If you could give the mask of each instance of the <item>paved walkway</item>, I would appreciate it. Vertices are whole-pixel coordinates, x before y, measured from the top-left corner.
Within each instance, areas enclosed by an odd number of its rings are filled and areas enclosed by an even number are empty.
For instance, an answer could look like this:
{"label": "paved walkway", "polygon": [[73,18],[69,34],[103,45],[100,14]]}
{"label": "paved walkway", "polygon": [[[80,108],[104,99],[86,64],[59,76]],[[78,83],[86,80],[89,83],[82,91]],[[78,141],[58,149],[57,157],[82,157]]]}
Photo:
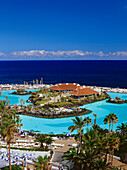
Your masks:
{"label": "paved walkway", "polygon": [[58,163],[62,161],[62,157],[64,153],[64,152],[55,151],[54,156],[52,160],[52,162],[57,162]]}

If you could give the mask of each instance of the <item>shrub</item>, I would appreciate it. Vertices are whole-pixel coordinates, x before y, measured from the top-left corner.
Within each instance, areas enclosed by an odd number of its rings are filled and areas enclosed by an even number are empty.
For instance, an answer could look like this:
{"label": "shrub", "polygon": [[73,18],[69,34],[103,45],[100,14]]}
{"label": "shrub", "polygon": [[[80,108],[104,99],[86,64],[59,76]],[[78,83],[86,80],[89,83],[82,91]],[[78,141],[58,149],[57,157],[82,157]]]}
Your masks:
{"label": "shrub", "polygon": [[[10,169],[15,170],[22,170],[22,168],[18,167],[20,166],[15,165],[10,167],[12,168]],[[9,167],[5,167],[0,170],[9,170]]]}

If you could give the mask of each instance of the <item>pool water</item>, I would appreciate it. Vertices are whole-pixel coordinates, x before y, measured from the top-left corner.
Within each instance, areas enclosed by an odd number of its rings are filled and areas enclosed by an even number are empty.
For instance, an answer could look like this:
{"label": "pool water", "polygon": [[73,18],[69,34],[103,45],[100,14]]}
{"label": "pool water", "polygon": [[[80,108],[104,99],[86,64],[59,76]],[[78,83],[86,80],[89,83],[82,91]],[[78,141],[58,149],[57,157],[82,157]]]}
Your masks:
{"label": "pool water", "polygon": [[[64,132],[68,132],[68,127],[73,124],[71,119],[75,117],[62,118],[50,119],[43,118],[39,118],[27,116],[22,115],[20,116],[23,121],[23,125],[22,129],[31,130],[38,130],[42,133],[48,133],[52,132],[55,134],[60,134]],[[115,104],[107,103],[106,100],[102,100],[104,101],[100,101],[82,106],[80,107],[85,108],[92,110],[92,111],[93,112],[87,115],[82,116],[84,117],[89,116],[91,119],[92,117],[92,122],[94,122],[94,117],[92,113],[93,113],[96,113],[97,115],[97,124],[98,124],[103,128],[107,128],[108,130],[108,125],[104,125],[103,121],[106,115],[107,115],[110,113],[115,113],[118,117],[118,123],[116,124],[114,124],[114,131],[118,125],[119,124],[127,122],[127,104]],[[120,99],[127,99],[127,94],[114,93],[110,93],[108,94],[112,97],[110,98],[114,98],[117,96],[122,98]],[[84,131],[86,131],[86,127],[85,126]],[[77,131],[73,132],[76,133],[76,132]]]}
{"label": "pool water", "polygon": [[[42,133],[49,133],[53,132],[55,134],[59,134],[69,132],[68,129],[69,126],[73,124],[71,119],[75,117],[62,118],[50,119],[44,118],[40,118],[22,115],[20,117],[22,120],[23,125],[22,129],[26,130],[30,130],[39,131]],[[93,123],[94,121],[94,117],[92,113],[95,113],[97,114],[97,124],[98,124],[103,128],[107,128],[107,130],[109,126],[108,125],[104,125],[103,121],[106,115],[107,115],[110,113],[115,113],[118,117],[118,123],[116,124],[114,124],[114,131],[118,125],[119,124],[127,122],[127,103],[123,104],[117,104],[107,103],[106,100],[102,100],[104,101],[101,101],[81,106],[81,108],[84,108],[92,110],[92,111],[93,112],[87,115],[83,115],[83,117],[89,116],[92,120]],[[9,103],[13,104],[18,103],[16,104],[20,104],[20,100],[23,99],[23,100],[27,100],[30,95],[21,96],[17,95],[13,95],[9,94],[13,91],[3,91],[3,96],[0,96],[0,99],[3,99],[5,95],[8,95],[8,98],[12,101]],[[112,97],[110,98],[121,97],[121,99],[127,99],[127,94],[119,93],[107,93]],[[86,131],[86,127],[85,126],[84,131]],[[28,104],[30,103],[26,103],[26,105]],[[76,131],[73,132],[76,133]]]}
{"label": "pool water", "polygon": [[[19,105],[21,104],[20,101],[22,98],[25,102],[24,106],[25,105],[26,106],[32,103],[26,102],[27,100],[30,96],[31,95],[18,95],[10,94],[15,91],[17,90],[9,90],[7,91],[0,91],[2,92],[2,96],[0,96],[0,100],[4,100],[6,95],[7,97],[8,95],[8,99],[10,99],[10,105],[16,104]],[[31,90],[31,89],[25,91],[30,91],[33,92],[38,90],[35,89]]]}

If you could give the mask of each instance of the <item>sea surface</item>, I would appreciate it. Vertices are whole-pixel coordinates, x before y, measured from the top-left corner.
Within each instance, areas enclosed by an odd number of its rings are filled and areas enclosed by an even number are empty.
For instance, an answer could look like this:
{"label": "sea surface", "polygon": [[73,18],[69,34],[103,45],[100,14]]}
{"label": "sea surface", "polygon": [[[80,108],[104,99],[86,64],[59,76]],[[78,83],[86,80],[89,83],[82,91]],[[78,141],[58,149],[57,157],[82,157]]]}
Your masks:
{"label": "sea surface", "polygon": [[44,80],[45,85],[46,84],[53,84],[57,83],[74,82],[78,83],[82,85],[87,85],[115,87],[127,88],[127,61],[0,61],[0,84],[20,84],[26,81],[32,84],[32,80],[38,79],[40,80],[42,76]]}

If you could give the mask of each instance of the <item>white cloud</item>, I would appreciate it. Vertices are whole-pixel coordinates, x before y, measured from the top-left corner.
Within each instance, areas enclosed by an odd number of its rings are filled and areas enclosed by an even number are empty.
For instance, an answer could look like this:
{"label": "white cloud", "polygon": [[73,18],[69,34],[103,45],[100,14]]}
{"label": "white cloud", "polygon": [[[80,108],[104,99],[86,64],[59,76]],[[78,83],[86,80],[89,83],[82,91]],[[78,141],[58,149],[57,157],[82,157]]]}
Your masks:
{"label": "white cloud", "polygon": [[5,54],[1,52],[0,51],[0,56],[5,56]]}
{"label": "white cloud", "polygon": [[[38,50],[32,50],[28,51],[21,51],[13,52],[10,54],[14,57],[24,58],[29,59],[33,59],[31,58],[38,59],[77,59],[78,56],[78,59],[122,59],[120,58],[124,59],[127,59],[127,51],[120,51],[104,53],[103,51],[95,52],[89,51],[75,50],[61,51],[63,50],[55,51]],[[34,57],[39,57],[37,58]]]}
{"label": "white cloud", "polygon": [[29,51],[21,51],[13,52],[12,55],[17,56],[25,56],[23,55],[28,56],[82,56],[97,55],[101,57],[106,56],[108,55],[106,54],[105,54],[101,51],[97,53],[98,52],[84,51],[79,50],[65,51],[53,51],[37,50],[31,50]]}
{"label": "white cloud", "polygon": [[53,56],[66,56],[64,55],[71,56],[76,56],[77,55],[82,56],[86,54],[84,52],[79,50],[67,51],[52,51],[38,50],[32,50],[30,51],[21,51],[13,52],[12,55],[17,56],[25,56],[23,55],[30,56],[48,56],[46,55],[50,56],[48,55]]}
{"label": "white cloud", "polygon": [[112,55],[117,56],[123,56],[127,57],[127,51],[118,51],[113,53],[112,54]]}

